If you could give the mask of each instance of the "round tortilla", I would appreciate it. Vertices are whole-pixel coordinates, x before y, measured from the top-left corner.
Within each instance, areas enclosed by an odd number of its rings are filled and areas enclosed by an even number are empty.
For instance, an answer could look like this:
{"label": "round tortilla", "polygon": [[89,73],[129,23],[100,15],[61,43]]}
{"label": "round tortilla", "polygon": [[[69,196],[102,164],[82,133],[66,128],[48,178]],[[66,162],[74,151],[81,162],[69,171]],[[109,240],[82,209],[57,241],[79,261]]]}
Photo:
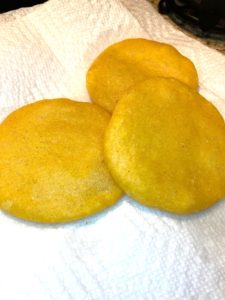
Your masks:
{"label": "round tortilla", "polygon": [[87,88],[93,101],[110,112],[112,112],[116,104],[124,92],[126,90],[133,85],[149,78],[150,77],[162,76],[177,79],[186,84],[194,89],[198,89],[198,76],[195,67],[191,61],[176,50],[173,46],[166,44],[139,38],[137,39],[128,39],[112,45],[100,54],[93,63],[87,73]]}
{"label": "round tortilla", "polygon": [[0,126],[0,203],[2,209],[15,216],[28,220],[47,223],[56,223],[76,220],[93,214],[115,203],[121,197],[121,191],[113,181],[103,160],[103,139],[105,130],[110,118],[109,114],[99,107],[93,104],[77,102],[65,99],[58,99],[54,100],[44,100],[22,107],[8,116]]}
{"label": "round tortilla", "polygon": [[106,131],[105,142],[105,160],[115,180],[124,191],[139,202],[150,207],[154,207],[167,211],[182,214],[197,212],[209,207],[225,196],[225,122],[215,107],[195,91],[175,79],[153,78],[137,85],[126,92],[115,108],[112,118]]}

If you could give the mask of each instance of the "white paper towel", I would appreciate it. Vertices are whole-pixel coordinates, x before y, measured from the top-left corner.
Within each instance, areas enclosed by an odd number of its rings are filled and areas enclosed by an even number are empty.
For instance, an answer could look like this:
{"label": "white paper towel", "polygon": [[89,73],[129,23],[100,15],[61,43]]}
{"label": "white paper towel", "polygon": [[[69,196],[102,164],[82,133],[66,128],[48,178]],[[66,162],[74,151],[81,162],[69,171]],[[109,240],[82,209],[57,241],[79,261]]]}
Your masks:
{"label": "white paper towel", "polygon": [[[0,300],[148,300],[225,299],[225,202],[223,201],[203,213],[180,217],[145,208],[125,197],[115,207],[88,219],[64,225],[54,226],[37,225],[17,220],[2,213],[0,215]],[[193,60],[198,69],[202,94],[210,99],[225,117],[225,57],[183,34],[165,21],[146,0],[51,0],[42,5],[6,14],[0,16],[0,119],[4,118],[9,112],[25,104],[42,98],[65,97],[85,101],[89,100],[85,85],[85,74],[90,64],[99,52],[112,43],[129,37],[145,37],[172,44]]]}

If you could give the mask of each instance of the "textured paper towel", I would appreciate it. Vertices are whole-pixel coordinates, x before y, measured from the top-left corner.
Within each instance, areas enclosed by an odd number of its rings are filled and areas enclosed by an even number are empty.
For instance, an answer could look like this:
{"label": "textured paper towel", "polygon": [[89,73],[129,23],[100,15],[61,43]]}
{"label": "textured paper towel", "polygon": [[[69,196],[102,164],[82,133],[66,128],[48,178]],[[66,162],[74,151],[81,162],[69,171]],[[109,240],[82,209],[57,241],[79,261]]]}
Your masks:
{"label": "textured paper towel", "polygon": [[[116,300],[126,300],[225,299],[225,205],[224,201],[203,213],[184,217],[178,217],[142,207],[125,198],[113,208],[86,220],[59,226],[42,226],[20,221],[0,213],[0,299],[7,300]],[[16,12],[0,15],[0,119],[4,118],[8,113],[18,107],[41,98],[64,97],[86,101],[90,100],[85,87],[85,74],[89,65],[98,53],[111,43],[130,37],[146,37],[173,44],[183,53],[191,58],[198,68],[202,94],[209,98],[225,117],[225,57],[176,30],[159,15],[146,0],[51,0],[45,4],[29,9],[23,9]]]}

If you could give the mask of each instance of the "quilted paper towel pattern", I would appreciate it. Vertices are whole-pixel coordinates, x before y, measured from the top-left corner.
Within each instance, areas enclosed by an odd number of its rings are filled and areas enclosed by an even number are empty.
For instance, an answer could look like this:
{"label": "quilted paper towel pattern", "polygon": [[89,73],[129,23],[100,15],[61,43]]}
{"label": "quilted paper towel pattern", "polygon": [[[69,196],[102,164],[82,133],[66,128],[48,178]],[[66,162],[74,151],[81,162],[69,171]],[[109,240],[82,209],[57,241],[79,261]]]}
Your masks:
{"label": "quilted paper towel pattern", "polygon": [[[88,219],[66,225],[52,226],[37,225],[17,220],[2,213],[0,215],[0,299],[9,300],[126,300],[166,300],[225,299],[225,202],[222,201],[212,208],[200,214],[180,217],[144,208],[125,197],[116,206],[100,214]],[[112,43],[131,37],[143,37],[170,43],[194,61],[199,72],[201,93],[212,101],[225,117],[225,57],[178,31],[157,14],[148,1],[142,0],[50,0],[45,4],[28,9],[23,9],[0,16],[0,116],[1,120],[11,111],[25,104],[42,98],[67,97],[79,100],[90,101],[85,86],[85,75],[90,64],[99,52]]]}

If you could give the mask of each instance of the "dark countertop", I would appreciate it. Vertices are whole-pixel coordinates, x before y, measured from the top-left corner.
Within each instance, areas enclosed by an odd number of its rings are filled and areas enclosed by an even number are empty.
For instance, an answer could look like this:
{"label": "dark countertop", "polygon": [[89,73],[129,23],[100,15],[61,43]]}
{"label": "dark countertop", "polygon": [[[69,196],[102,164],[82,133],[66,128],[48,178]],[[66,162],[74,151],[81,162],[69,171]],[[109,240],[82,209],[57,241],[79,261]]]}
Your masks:
{"label": "dark countertop", "polygon": [[[188,35],[192,37],[193,37],[198,40],[204,44],[209,46],[210,47],[219,51],[225,55],[225,42],[216,41],[210,40],[205,40],[201,38],[197,37],[189,32],[179,27],[169,19],[170,18],[166,16],[162,16],[171,23],[175,27],[184,32]],[[159,1],[160,0],[149,0],[153,5],[156,9],[158,9],[157,8]]]}

